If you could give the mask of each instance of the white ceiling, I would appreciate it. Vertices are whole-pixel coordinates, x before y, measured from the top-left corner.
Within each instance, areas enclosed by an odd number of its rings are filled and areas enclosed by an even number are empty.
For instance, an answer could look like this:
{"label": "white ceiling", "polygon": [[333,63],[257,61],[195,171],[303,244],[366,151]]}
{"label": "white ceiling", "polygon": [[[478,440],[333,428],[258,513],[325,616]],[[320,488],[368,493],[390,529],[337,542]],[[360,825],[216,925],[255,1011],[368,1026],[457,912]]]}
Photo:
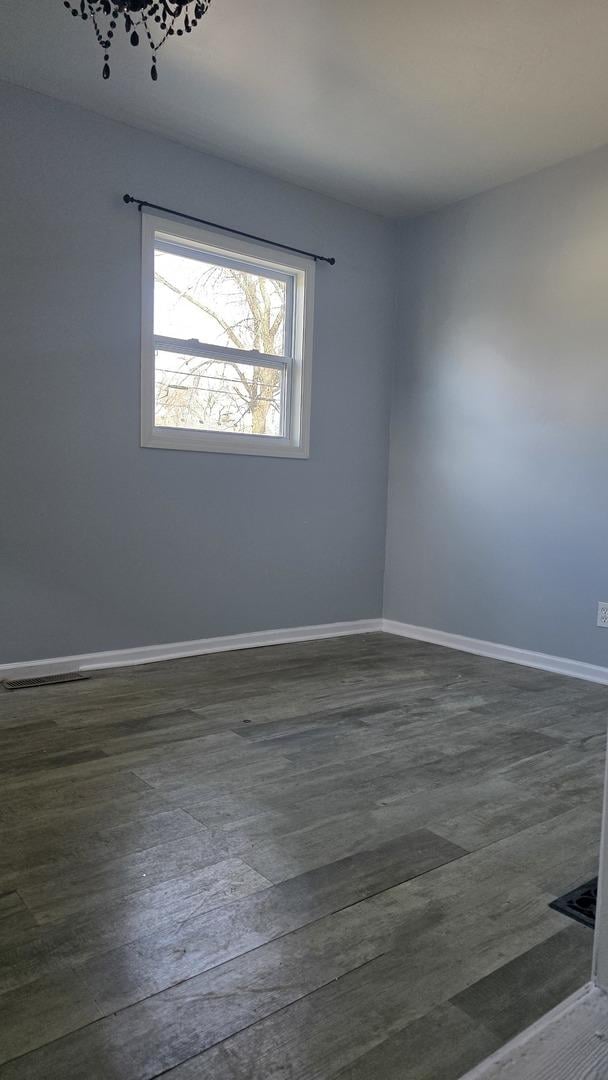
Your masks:
{"label": "white ceiling", "polygon": [[192,145],[385,214],[409,214],[466,196],[608,142],[608,0],[216,0],[192,36],[170,40],[159,55],[159,82],[149,79],[149,57],[123,40],[112,49],[112,77],[108,83],[101,79],[102,58],[90,24],[71,17],[61,0],[18,0],[0,12],[0,71],[3,78]]}

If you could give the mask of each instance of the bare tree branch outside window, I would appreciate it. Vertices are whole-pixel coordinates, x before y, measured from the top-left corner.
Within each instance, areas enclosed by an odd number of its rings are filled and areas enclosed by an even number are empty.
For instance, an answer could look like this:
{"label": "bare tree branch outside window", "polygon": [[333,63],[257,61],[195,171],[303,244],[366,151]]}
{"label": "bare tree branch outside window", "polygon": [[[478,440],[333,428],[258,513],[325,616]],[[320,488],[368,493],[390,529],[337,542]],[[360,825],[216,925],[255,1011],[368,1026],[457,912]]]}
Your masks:
{"label": "bare tree branch outside window", "polygon": [[[176,320],[200,319],[205,332],[195,336],[210,343],[275,355],[284,355],[286,288],[283,281],[227,267],[202,263],[157,251],[155,262],[155,305],[161,309],[163,318]],[[282,371],[276,368],[158,351],[156,355],[156,422],[162,426],[196,428],[253,434],[280,435]],[[183,332],[171,336],[186,337]]]}

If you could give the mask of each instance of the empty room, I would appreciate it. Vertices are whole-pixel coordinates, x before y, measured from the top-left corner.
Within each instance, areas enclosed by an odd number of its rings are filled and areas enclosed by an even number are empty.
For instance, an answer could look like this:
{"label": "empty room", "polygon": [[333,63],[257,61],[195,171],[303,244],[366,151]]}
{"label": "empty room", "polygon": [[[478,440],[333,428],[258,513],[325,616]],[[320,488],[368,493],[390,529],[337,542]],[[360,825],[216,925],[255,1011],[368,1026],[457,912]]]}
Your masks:
{"label": "empty room", "polygon": [[608,702],[608,491],[608,10],[606,0],[75,0],[19,0],[0,11],[1,428],[0,581],[0,1080],[460,1080],[604,1080],[608,1073],[608,857],[600,859]]}

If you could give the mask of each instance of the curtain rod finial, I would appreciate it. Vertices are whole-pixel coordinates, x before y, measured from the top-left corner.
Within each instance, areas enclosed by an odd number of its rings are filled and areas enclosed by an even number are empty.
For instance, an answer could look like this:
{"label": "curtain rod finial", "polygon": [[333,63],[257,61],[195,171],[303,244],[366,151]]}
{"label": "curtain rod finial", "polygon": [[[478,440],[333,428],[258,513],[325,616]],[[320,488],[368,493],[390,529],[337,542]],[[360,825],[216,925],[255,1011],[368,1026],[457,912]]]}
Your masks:
{"label": "curtain rod finial", "polygon": [[135,200],[133,197],[128,194],[124,194],[123,197],[123,201],[127,204],[134,202]]}

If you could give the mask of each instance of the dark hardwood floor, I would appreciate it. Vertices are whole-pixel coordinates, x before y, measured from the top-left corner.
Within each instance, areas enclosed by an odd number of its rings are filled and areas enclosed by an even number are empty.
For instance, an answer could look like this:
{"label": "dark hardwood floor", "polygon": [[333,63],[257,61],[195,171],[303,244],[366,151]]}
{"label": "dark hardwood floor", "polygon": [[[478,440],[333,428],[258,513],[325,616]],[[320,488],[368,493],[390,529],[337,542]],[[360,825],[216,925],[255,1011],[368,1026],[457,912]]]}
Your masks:
{"label": "dark hardwood floor", "polygon": [[89,681],[0,694],[0,1077],[4,1080],[199,1080],[452,1080],[587,980],[590,971],[592,932],[548,908],[549,900],[596,874],[608,695],[607,688],[381,634],[374,634],[202,657],[95,673]]}

